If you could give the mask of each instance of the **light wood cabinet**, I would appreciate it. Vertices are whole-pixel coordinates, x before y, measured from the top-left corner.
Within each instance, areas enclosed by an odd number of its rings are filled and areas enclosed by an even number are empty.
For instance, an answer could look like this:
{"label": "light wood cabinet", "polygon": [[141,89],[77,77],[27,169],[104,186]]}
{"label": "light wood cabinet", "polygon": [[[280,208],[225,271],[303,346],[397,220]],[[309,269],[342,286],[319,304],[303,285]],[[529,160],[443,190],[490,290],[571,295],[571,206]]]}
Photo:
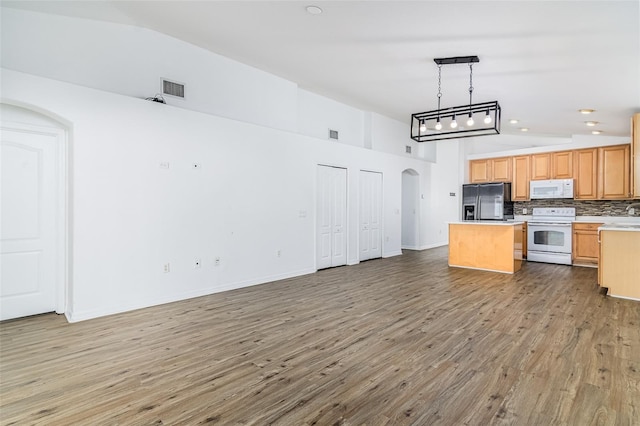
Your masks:
{"label": "light wood cabinet", "polygon": [[531,160],[531,164],[530,177],[531,180],[546,180],[551,179],[551,153],[545,153],[543,154],[533,154],[530,156]]}
{"label": "light wood cabinet", "polygon": [[495,158],[475,160],[469,160],[469,169],[470,183],[501,182],[511,182],[512,173],[511,172],[512,166],[511,161],[511,157],[504,157],[500,158]]}
{"label": "light wood cabinet", "polygon": [[491,167],[491,163],[490,159],[483,159],[481,160],[473,160],[469,161],[469,166],[470,170],[469,172],[470,180],[469,178],[470,183],[477,183],[490,182],[492,175]]}
{"label": "light wood cabinet", "polygon": [[512,201],[526,201],[530,199],[530,180],[574,179],[574,198],[580,200],[607,200],[640,198],[640,114],[636,114],[633,119],[632,143],[628,144],[518,156],[469,160],[469,183],[502,182],[512,182]]}
{"label": "light wood cabinet", "polygon": [[513,157],[513,169],[512,192],[512,201],[525,201],[529,200],[529,196],[530,166],[530,156],[527,155],[523,156],[519,156]]}
{"label": "light wood cabinet", "polygon": [[624,145],[610,146],[598,148],[598,199],[627,199],[631,197],[630,190],[630,145],[626,144]]}
{"label": "light wood cabinet", "polygon": [[573,155],[574,159],[573,173],[575,178],[574,187],[574,199],[597,199],[597,179],[598,175],[597,171],[598,163],[598,148],[591,148],[574,151]]}
{"label": "light wood cabinet", "polygon": [[640,113],[636,113],[632,118],[631,135],[631,141],[630,152],[631,158],[630,175],[631,191],[633,195],[633,198],[640,198]]}
{"label": "light wood cabinet", "polygon": [[562,152],[553,152],[551,155],[551,179],[569,179],[573,178],[573,151],[564,151]]}
{"label": "light wood cabinet", "polygon": [[522,263],[522,224],[475,224],[471,222],[466,223],[456,223],[449,224],[449,256],[448,260],[449,266],[484,270],[508,273],[514,273],[521,269]]}
{"label": "light wood cabinet", "polygon": [[497,182],[511,182],[512,176],[512,164],[511,157],[504,157],[502,158],[498,158],[492,159],[492,181]]}
{"label": "light wood cabinet", "polygon": [[640,274],[640,239],[640,232],[636,231],[604,230],[600,232],[600,262],[598,270],[599,285],[608,288],[608,295],[626,298],[640,301],[640,282],[638,278]]}
{"label": "light wood cabinet", "polygon": [[602,225],[602,223],[573,223],[572,252],[572,260],[574,265],[593,266],[597,266],[599,258],[598,227]]}

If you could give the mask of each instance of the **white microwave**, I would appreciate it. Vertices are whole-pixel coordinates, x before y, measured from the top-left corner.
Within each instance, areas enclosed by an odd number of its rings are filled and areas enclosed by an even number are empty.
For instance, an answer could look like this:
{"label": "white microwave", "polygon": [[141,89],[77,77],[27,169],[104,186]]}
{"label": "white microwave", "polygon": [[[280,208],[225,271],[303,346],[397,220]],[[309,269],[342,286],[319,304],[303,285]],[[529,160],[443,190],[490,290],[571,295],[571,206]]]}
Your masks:
{"label": "white microwave", "polygon": [[554,179],[552,180],[540,180],[530,181],[530,199],[556,199],[565,198],[574,199],[574,179]]}

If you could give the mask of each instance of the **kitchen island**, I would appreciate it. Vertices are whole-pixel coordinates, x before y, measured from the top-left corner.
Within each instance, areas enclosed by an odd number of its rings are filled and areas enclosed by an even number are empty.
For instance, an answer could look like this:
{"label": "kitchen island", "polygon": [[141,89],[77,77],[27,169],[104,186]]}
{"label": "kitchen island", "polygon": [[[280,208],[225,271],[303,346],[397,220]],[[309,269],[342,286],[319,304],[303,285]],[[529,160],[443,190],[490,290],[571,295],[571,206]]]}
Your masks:
{"label": "kitchen island", "polygon": [[602,287],[606,287],[610,296],[636,300],[640,301],[640,224],[606,224],[598,228],[600,245],[600,260],[598,278],[598,282]]}
{"label": "kitchen island", "polygon": [[523,235],[522,228],[524,223],[519,221],[465,221],[449,223],[449,266],[514,274],[521,269],[523,254]]}

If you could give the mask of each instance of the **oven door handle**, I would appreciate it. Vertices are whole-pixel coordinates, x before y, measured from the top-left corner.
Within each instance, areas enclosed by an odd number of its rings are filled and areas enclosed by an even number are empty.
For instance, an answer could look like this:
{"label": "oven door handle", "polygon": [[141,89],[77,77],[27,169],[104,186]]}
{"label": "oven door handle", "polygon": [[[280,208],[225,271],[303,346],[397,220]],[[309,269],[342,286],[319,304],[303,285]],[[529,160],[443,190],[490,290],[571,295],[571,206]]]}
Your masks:
{"label": "oven door handle", "polygon": [[545,227],[571,227],[571,224],[569,223],[565,224],[541,223],[528,222],[528,226]]}

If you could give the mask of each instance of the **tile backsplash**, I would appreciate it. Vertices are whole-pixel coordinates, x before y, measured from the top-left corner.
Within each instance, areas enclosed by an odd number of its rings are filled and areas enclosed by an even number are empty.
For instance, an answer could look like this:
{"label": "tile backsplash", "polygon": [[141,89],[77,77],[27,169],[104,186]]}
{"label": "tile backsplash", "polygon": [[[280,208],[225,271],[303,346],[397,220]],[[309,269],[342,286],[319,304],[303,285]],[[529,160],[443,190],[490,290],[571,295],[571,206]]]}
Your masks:
{"label": "tile backsplash", "polygon": [[[523,207],[528,209],[527,214],[532,214],[531,209],[535,207],[576,207],[576,216],[629,216],[626,207],[637,200],[583,200],[561,199],[539,199],[522,202],[514,202],[514,210],[516,215],[523,215]],[[636,208],[634,216],[639,218],[640,214],[640,208]]]}

